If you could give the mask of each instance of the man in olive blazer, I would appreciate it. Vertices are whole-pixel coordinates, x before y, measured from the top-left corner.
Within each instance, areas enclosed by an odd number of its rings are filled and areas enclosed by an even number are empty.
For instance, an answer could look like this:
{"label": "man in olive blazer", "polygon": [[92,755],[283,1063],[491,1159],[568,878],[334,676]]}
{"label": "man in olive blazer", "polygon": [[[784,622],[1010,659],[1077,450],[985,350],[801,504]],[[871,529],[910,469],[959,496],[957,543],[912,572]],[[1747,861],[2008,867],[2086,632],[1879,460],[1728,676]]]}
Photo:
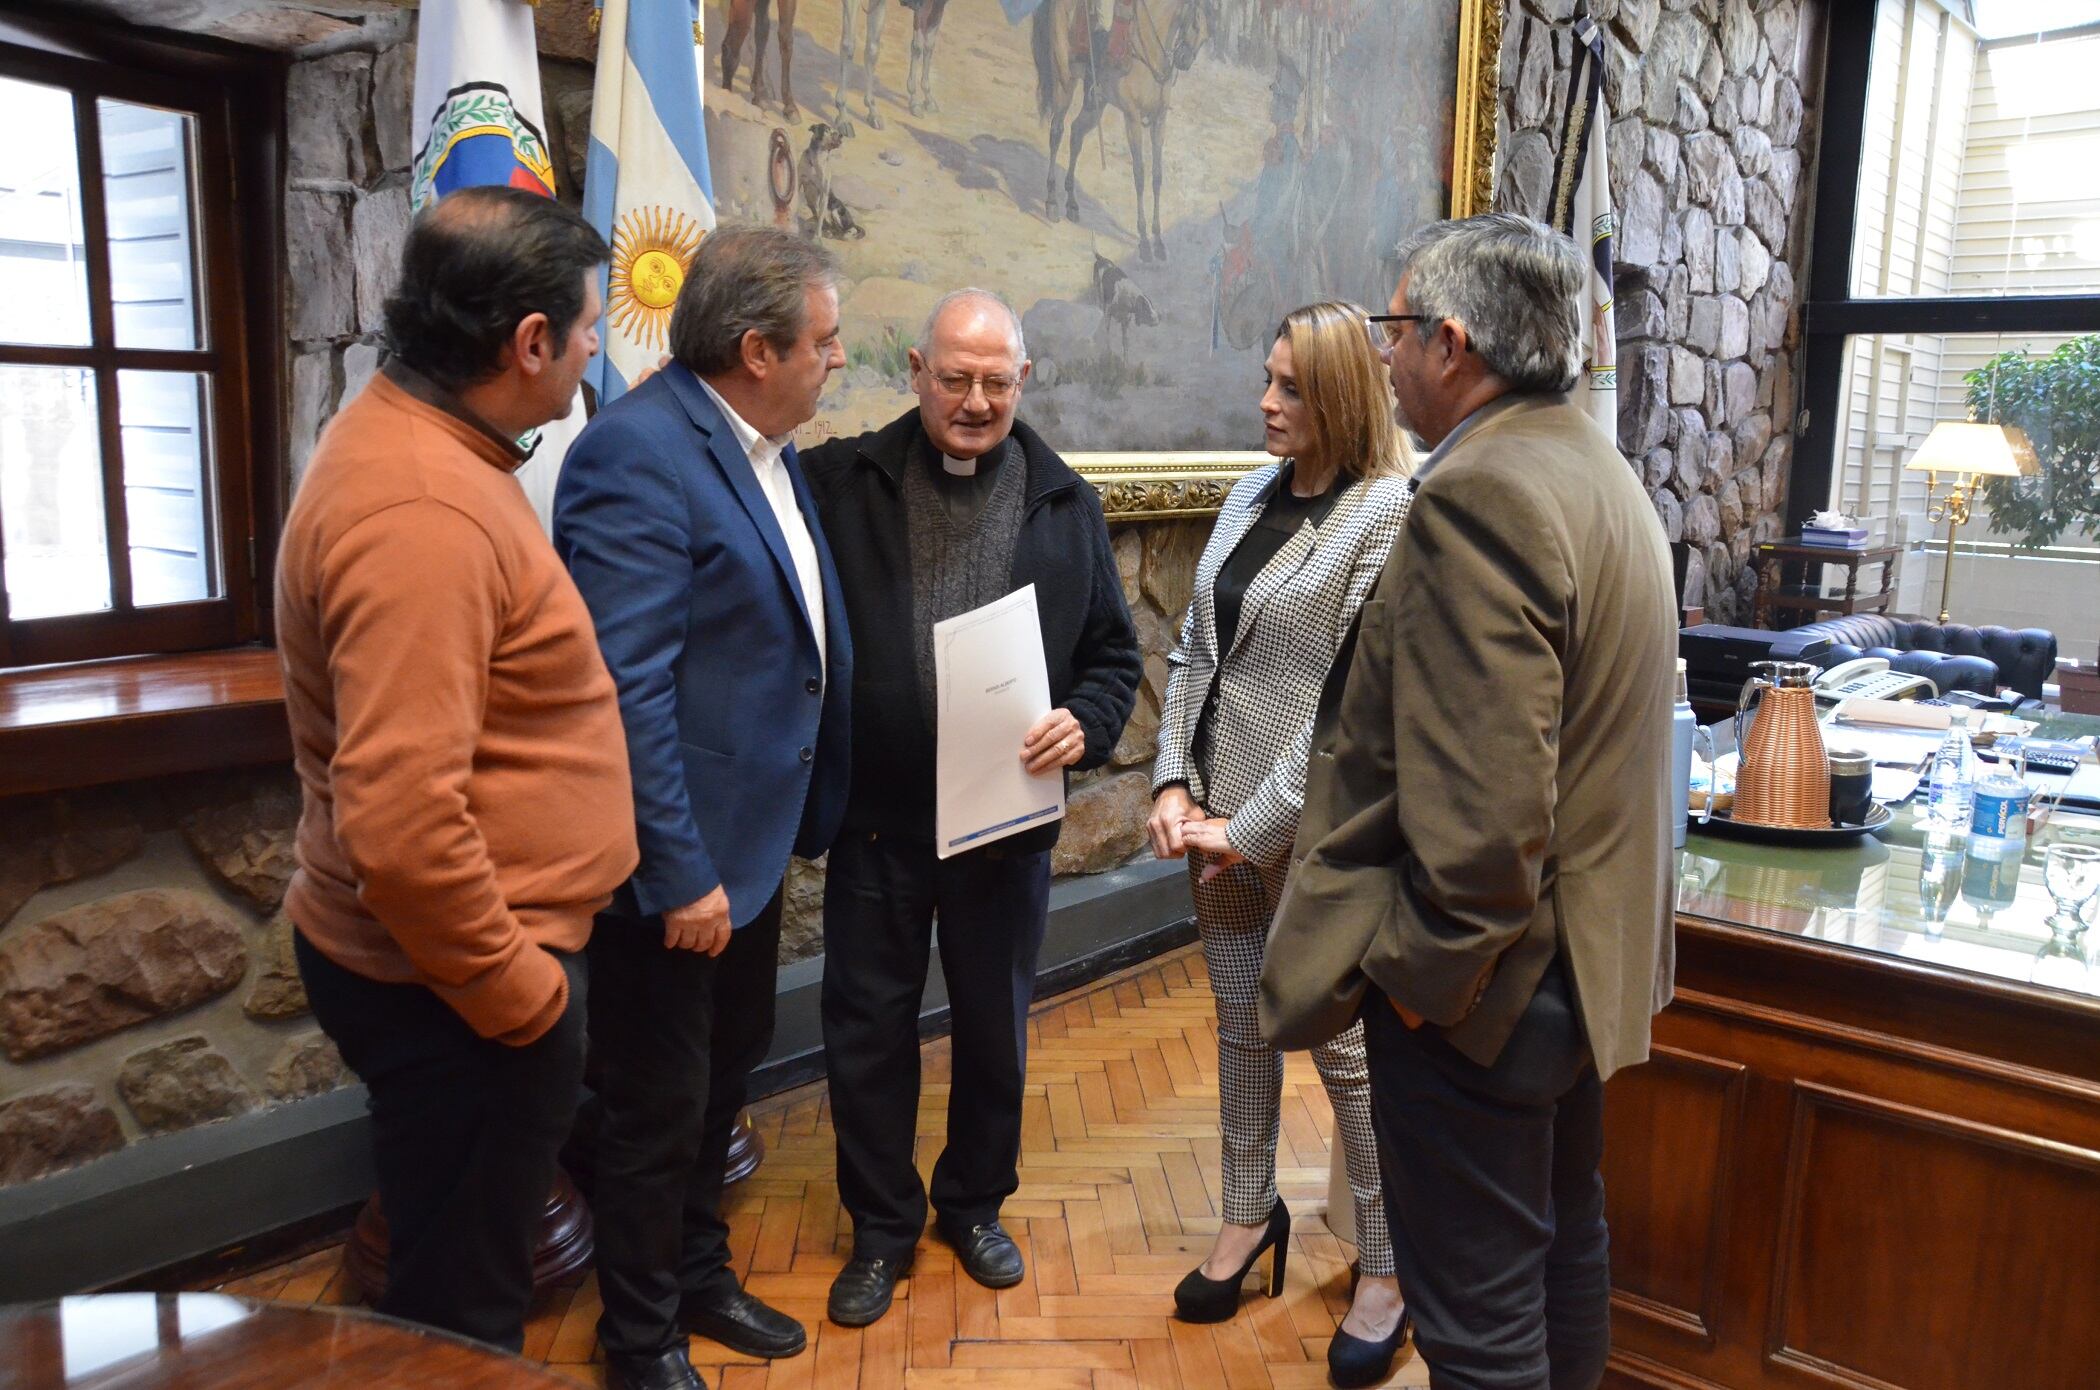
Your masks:
{"label": "man in olive blazer", "polygon": [[1650,1018],[1670,998],[1673,951],[1668,767],[1675,642],[1672,577],[1661,527],[1637,477],[1609,439],[1564,394],[1581,368],[1578,308],[1584,261],[1568,239],[1520,216],[1492,215],[1429,227],[1403,245],[1387,351],[1402,419],[1431,447],[1399,542],[1322,697],[1298,851],[1268,954],[1261,1001],[1264,1034],[1279,1047],[1308,1048],[1363,1015],[1396,1261],[1433,1387],[1581,1387],[1601,1379],[1608,1342],[1608,1268],[1603,1217],[1601,1079],[1648,1056]]}

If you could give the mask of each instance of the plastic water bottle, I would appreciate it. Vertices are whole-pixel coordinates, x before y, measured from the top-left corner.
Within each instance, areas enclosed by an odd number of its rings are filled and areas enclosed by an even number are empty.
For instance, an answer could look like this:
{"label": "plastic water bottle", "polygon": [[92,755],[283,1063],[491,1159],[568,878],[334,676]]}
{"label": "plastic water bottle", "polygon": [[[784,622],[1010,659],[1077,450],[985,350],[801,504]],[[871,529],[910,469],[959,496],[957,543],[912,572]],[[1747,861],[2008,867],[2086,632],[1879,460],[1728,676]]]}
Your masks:
{"label": "plastic water bottle", "polygon": [[1969,851],[1971,857],[1991,861],[2017,861],[2024,855],[2027,837],[2027,814],[2031,791],[2021,774],[2024,760],[2018,747],[2000,745],[1998,759],[1976,786]]}
{"label": "plastic water bottle", "polygon": [[1673,762],[1672,766],[1673,846],[1680,849],[1686,845],[1689,790],[1695,739],[1698,727],[1696,717],[1688,697],[1687,661],[1680,657],[1676,664],[1676,695],[1673,713]]}
{"label": "plastic water bottle", "polygon": [[1950,726],[1931,762],[1923,828],[1929,842],[1945,845],[1962,842],[1968,836],[1972,820],[1976,780],[1976,765],[1968,730],[1969,709],[1957,706],[1949,709]]}
{"label": "plastic water bottle", "polygon": [[1976,852],[1973,839],[1971,850],[1964,862],[1961,884],[1961,897],[1976,913],[1978,926],[1987,930],[1996,914],[2014,905],[2020,883],[2022,865],[2018,857],[2002,860],[1989,859]]}
{"label": "plastic water bottle", "polygon": [[1963,876],[1965,857],[1959,844],[1936,843],[1929,834],[1921,851],[1918,890],[1920,914],[1927,936],[1935,940],[1942,934],[1952,905],[1958,898]]}

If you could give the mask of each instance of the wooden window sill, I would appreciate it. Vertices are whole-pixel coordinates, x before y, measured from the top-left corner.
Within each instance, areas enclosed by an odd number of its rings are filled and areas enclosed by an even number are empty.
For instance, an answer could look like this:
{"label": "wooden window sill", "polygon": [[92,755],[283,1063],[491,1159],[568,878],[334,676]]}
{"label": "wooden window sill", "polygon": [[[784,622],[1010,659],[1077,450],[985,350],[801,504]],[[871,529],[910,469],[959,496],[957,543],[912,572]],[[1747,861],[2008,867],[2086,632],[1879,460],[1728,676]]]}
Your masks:
{"label": "wooden window sill", "polygon": [[178,773],[290,760],[291,746],[277,652],[260,646],[0,672],[0,796],[43,792]]}

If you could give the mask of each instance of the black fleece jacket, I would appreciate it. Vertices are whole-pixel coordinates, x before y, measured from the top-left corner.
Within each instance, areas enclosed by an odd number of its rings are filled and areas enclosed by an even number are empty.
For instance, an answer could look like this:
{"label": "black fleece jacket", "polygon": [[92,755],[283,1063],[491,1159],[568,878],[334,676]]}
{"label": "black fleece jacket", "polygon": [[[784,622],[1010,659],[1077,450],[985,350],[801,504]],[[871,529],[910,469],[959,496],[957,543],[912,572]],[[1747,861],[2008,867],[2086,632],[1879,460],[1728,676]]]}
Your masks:
{"label": "black fleece jacket", "polygon": [[[911,573],[902,477],[924,433],[916,408],[879,430],[799,451],[840,578],[855,653],[852,696],[852,776],[842,834],[871,832],[934,839],[936,741],[917,697]],[[1012,428],[1026,467],[1023,513],[1008,591],[1035,584],[1052,702],[1071,711],[1086,734],[1082,770],[1106,763],[1133,708],[1143,664],[1097,493],[1018,419]],[[1061,821],[996,842],[1007,853],[1037,852],[1055,844]]]}

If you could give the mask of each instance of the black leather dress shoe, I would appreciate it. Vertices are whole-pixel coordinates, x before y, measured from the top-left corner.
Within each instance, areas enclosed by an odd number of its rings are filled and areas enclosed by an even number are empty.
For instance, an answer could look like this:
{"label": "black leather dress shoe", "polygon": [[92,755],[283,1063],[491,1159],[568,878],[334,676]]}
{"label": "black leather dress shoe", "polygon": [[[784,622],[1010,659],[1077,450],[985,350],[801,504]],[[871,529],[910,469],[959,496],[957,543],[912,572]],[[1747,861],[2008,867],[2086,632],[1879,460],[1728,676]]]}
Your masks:
{"label": "black leather dress shoe", "polygon": [[855,1256],[833,1281],[827,1301],[827,1314],[834,1323],[849,1327],[867,1326],[880,1319],[891,1307],[896,1283],[909,1272],[913,1258],[908,1254],[900,1260],[893,1260]]}
{"label": "black leather dress shoe", "polygon": [[609,1390],[706,1390],[705,1383],[689,1361],[687,1348],[680,1346],[651,1356],[609,1356],[606,1365],[606,1384]]}
{"label": "black leather dress shoe", "polygon": [[805,1350],[807,1343],[807,1332],[798,1321],[772,1308],[746,1292],[739,1290],[727,1295],[704,1300],[689,1298],[681,1301],[678,1319],[687,1332],[711,1339],[742,1354],[769,1359],[793,1356]]}
{"label": "black leather dress shoe", "polygon": [[1024,1276],[1026,1266],[1017,1245],[997,1222],[970,1226],[965,1232],[937,1226],[939,1237],[953,1248],[963,1269],[977,1282],[989,1288],[1005,1288],[1018,1284]]}

